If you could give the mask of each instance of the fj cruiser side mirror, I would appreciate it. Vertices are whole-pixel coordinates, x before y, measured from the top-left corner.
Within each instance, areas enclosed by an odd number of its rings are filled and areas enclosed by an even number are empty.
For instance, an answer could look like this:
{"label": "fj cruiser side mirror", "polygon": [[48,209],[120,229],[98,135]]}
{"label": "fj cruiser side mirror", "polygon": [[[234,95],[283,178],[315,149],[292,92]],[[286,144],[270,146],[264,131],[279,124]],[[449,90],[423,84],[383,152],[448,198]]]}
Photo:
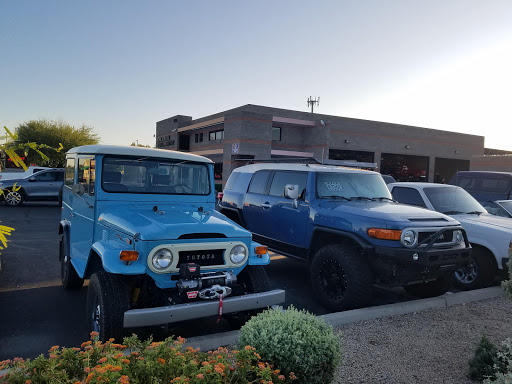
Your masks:
{"label": "fj cruiser side mirror", "polygon": [[81,195],[85,194],[85,189],[83,185],[81,184],[74,184],[72,188],[72,193],[78,196],[83,196]]}
{"label": "fj cruiser side mirror", "polygon": [[284,194],[285,198],[294,200],[293,201],[293,207],[296,208],[298,207],[298,202],[297,200],[299,196],[298,185],[295,185],[287,184],[284,189]]}

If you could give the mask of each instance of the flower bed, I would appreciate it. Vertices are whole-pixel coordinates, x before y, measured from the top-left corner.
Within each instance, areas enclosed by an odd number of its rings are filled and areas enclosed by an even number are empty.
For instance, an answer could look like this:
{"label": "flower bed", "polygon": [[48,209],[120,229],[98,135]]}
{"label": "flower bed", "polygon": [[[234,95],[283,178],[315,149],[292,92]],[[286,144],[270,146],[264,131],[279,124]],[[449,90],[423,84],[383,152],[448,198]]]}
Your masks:
{"label": "flower bed", "polygon": [[294,372],[285,376],[267,362],[262,361],[254,347],[246,346],[239,351],[222,348],[205,353],[190,347],[184,347],[185,338],[175,339],[169,338],[162,342],[140,341],[135,335],[124,339],[123,345],[114,343],[112,339],[104,343],[98,340],[97,333],[92,332],[90,341],[84,342],[80,348],[62,348],[55,346],[50,349],[48,359],[42,355],[33,360],[17,358],[0,362],[0,370],[6,369],[10,370],[0,378],[0,383],[24,384],[53,383],[147,383],[233,383],[289,383],[296,379]]}

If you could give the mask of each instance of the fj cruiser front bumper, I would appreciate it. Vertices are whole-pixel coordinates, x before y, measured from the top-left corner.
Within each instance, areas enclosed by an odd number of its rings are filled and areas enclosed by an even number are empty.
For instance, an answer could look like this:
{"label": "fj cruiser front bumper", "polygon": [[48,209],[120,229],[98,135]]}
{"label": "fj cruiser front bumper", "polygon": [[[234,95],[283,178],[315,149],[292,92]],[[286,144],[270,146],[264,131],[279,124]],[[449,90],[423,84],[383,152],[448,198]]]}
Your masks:
{"label": "fj cruiser front bumper", "polygon": [[[199,318],[219,315],[219,300],[213,301],[196,301],[188,303],[161,307],[129,310],[124,313],[124,322],[123,326],[126,328],[131,327],[150,326],[167,324]],[[222,310],[224,314],[247,311],[269,307],[278,304],[285,302],[285,290],[273,290],[265,292],[225,298],[223,301]]]}

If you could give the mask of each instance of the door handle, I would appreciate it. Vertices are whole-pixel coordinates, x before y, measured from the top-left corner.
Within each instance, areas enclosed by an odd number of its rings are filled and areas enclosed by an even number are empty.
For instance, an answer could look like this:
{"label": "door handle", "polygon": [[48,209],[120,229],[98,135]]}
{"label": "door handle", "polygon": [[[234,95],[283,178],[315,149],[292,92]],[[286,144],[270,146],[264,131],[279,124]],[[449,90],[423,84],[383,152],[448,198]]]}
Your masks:
{"label": "door handle", "polygon": [[263,208],[267,209],[271,208],[271,204],[267,202],[266,203],[262,203],[261,206]]}

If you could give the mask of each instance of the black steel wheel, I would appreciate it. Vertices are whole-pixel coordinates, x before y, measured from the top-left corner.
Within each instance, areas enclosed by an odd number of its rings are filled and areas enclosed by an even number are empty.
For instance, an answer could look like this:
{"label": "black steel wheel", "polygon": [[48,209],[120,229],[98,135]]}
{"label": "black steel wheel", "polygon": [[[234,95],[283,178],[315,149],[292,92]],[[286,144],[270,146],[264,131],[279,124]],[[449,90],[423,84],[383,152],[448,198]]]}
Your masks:
{"label": "black steel wheel", "polygon": [[403,286],[404,289],[410,294],[419,298],[426,298],[439,296],[447,292],[449,288],[449,279],[446,277],[441,277],[436,280],[423,283]]}
{"label": "black steel wheel", "polygon": [[373,290],[373,280],[371,272],[366,260],[356,249],[339,244],[332,244],[323,247],[316,254],[311,264],[311,277],[312,287],[314,292],[324,306],[332,311],[339,311],[366,306],[371,299]]}
{"label": "black steel wheel", "polygon": [[87,314],[91,331],[95,331],[99,333],[99,339],[105,341],[113,337],[116,341],[121,342],[126,333],[123,325],[125,312],[130,309],[130,301],[129,288],[122,276],[108,273],[103,271],[100,271],[93,274],[90,279],[87,297]]}
{"label": "black steel wheel", "polygon": [[61,278],[62,284],[65,289],[75,290],[76,289],[80,289],[83,285],[84,279],[80,278],[72,264],[69,255],[66,254],[65,247],[64,239],[62,237],[60,241],[59,253],[59,257],[61,264]]}

